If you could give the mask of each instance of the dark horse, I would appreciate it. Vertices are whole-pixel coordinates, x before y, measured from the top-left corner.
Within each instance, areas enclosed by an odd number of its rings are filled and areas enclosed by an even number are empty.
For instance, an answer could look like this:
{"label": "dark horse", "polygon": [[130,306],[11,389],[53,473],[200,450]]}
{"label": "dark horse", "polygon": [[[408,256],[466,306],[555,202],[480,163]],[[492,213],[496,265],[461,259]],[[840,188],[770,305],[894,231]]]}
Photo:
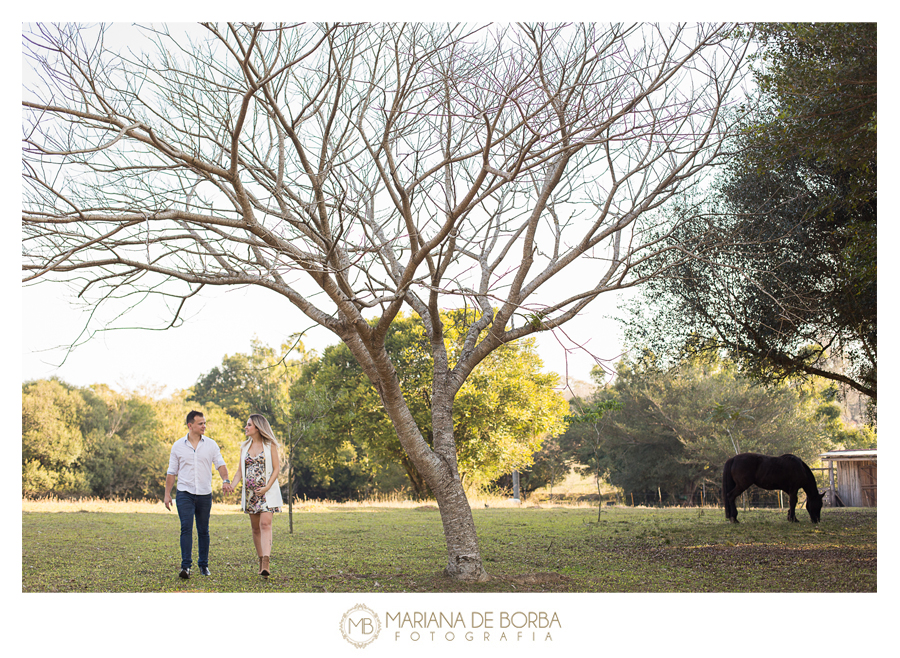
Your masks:
{"label": "dark horse", "polygon": [[792,522],[798,522],[795,513],[799,488],[804,489],[807,495],[806,507],[813,523],[819,523],[824,495],[819,493],[815,479],[811,470],[801,459],[791,454],[774,457],[751,453],[743,453],[731,458],[725,463],[723,475],[723,496],[726,518],[737,524],[737,508],[734,500],[752,485],[768,490],[782,490],[789,494],[790,507],[787,519]]}

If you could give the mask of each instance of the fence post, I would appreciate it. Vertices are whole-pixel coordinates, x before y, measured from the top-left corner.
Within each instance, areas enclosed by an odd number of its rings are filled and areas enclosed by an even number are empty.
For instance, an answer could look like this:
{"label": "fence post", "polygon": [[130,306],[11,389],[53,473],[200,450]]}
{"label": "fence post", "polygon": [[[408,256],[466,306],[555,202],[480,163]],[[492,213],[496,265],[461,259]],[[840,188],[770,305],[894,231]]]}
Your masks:
{"label": "fence post", "polygon": [[835,488],[835,483],[833,461],[829,459],[829,471],[830,493],[830,503],[832,507],[836,507]]}

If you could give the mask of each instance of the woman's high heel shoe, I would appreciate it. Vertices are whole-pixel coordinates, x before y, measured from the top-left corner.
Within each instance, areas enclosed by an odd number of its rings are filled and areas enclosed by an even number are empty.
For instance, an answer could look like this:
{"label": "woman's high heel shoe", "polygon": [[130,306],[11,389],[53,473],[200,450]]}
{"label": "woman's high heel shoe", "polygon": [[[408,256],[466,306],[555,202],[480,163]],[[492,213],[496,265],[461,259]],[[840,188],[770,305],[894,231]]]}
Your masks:
{"label": "woman's high heel shoe", "polygon": [[270,573],[269,570],[269,566],[270,556],[263,556],[261,559],[260,574],[264,577],[268,577]]}

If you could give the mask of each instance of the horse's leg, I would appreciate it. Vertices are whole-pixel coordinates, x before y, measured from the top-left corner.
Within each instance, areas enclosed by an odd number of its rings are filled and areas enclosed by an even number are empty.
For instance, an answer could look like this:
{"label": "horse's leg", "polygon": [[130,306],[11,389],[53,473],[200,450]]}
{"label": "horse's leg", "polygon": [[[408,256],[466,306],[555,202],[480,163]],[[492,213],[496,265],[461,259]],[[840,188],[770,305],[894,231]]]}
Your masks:
{"label": "horse's leg", "polygon": [[786,492],[789,494],[789,510],[787,518],[789,522],[798,522],[795,514],[795,510],[798,500],[798,489],[794,489]]}
{"label": "horse's leg", "polygon": [[734,502],[734,498],[730,492],[726,492],[724,501],[726,514],[726,518],[733,523],[737,523],[737,511],[736,506]]}
{"label": "horse's leg", "polygon": [[738,513],[736,503],[736,498],[748,488],[739,484],[736,484],[733,489],[726,493],[725,497],[726,517],[733,523],[738,523],[737,516]]}

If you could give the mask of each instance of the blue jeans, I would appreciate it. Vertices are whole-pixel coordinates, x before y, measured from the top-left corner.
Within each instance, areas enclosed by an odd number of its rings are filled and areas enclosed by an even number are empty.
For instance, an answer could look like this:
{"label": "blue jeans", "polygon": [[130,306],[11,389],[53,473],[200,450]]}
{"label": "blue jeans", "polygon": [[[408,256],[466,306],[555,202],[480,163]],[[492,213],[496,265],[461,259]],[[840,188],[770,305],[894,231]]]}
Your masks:
{"label": "blue jeans", "polygon": [[176,505],[181,524],[180,543],[182,560],[181,565],[182,569],[190,568],[192,564],[192,527],[196,518],[196,523],[198,539],[198,567],[208,566],[208,556],[210,540],[209,531],[209,521],[211,509],[212,494],[198,495],[179,490],[176,495]]}

